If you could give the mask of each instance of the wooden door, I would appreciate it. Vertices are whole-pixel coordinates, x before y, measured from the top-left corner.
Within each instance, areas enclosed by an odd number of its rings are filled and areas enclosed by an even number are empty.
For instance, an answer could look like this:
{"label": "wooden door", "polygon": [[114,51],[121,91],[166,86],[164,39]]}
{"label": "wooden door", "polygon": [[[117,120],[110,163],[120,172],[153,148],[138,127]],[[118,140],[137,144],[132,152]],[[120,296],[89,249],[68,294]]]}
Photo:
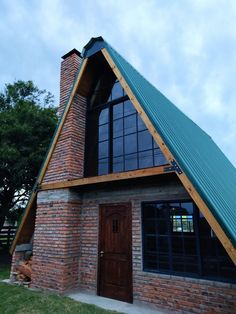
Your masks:
{"label": "wooden door", "polygon": [[113,204],[109,205],[100,205],[100,242],[98,255],[99,263],[98,286],[98,295],[127,302],[132,302],[132,252],[131,205],[129,204]]}

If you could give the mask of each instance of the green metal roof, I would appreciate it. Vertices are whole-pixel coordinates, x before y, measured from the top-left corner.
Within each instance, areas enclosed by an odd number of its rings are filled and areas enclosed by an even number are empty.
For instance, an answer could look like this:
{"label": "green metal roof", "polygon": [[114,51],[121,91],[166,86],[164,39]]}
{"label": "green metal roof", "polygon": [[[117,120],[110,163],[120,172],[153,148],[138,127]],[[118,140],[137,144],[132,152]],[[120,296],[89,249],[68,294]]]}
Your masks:
{"label": "green metal roof", "polygon": [[210,137],[198,126],[182,112],[158,90],[151,84],[106,42],[99,37],[97,46],[95,38],[91,39],[87,52],[85,48],[88,57],[90,49],[90,55],[105,47],[109,53],[113,61],[123,76],[148,117],[181,168],[187,176],[231,241],[236,247],[236,169],[230,162]]}

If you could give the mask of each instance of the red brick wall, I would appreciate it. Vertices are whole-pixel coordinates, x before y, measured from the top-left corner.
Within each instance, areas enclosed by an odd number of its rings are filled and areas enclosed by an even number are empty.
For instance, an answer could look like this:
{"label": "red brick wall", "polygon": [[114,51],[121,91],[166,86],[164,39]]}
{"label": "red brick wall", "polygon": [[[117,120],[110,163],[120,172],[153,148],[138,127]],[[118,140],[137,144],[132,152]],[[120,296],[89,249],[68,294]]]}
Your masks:
{"label": "red brick wall", "polygon": [[60,81],[60,104],[58,110],[58,115],[61,116],[67,102],[75,79],[78,71],[78,69],[82,59],[81,60],[80,54],[77,50],[73,49],[73,50],[65,55],[61,64]]}
{"label": "red brick wall", "polygon": [[43,183],[49,183],[62,181],[80,178],[84,176],[84,161],[85,139],[86,108],[86,99],[80,95],[76,94],[72,105],[69,111],[54,151],[43,179]]}
{"label": "red brick wall", "polygon": [[75,288],[78,284],[78,259],[79,237],[79,229],[78,229],[81,204],[79,197],[69,190],[63,189],[64,190],[44,191],[38,193],[38,203],[34,238],[33,253],[32,286],[46,289],[50,289],[62,292]]}
{"label": "red brick wall", "polygon": [[82,205],[81,218],[79,227],[80,233],[80,245],[79,250],[80,254],[79,263],[79,285],[81,289],[88,290],[96,292],[97,282],[97,257],[98,235],[98,208],[97,201],[91,201],[87,202]]}

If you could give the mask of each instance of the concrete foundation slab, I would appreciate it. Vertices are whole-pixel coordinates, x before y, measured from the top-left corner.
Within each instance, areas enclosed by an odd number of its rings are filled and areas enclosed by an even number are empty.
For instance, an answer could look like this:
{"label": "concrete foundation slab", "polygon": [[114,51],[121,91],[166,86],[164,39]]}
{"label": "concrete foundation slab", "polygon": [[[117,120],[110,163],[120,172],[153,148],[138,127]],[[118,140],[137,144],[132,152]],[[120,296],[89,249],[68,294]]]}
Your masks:
{"label": "concrete foundation slab", "polygon": [[74,292],[72,293],[67,294],[67,296],[77,301],[84,303],[91,304],[95,305],[104,309],[117,311],[122,313],[133,314],[173,314],[178,312],[173,312],[151,308],[148,307],[142,304],[132,304],[115,300],[94,295],[84,292]]}

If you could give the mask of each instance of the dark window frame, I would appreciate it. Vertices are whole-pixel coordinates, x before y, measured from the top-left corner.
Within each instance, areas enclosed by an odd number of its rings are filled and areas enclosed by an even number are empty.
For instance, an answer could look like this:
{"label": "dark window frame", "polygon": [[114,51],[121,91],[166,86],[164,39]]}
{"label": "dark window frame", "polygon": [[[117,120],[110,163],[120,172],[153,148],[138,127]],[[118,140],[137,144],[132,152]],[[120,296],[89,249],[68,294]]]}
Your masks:
{"label": "dark window frame", "polygon": [[[141,228],[142,234],[142,259],[143,271],[152,273],[156,273],[180,276],[203,279],[225,282],[236,283],[236,269],[222,245],[212,231],[206,220],[192,200],[186,199],[182,200],[169,200],[141,202],[141,218],[142,224]],[[169,269],[164,269],[159,266],[162,254],[167,254],[161,251],[159,245],[159,252],[156,246],[156,251],[152,256],[152,257],[156,255],[155,260],[156,268],[146,266],[153,262],[152,259],[148,262],[147,258],[148,254],[151,256],[150,251],[147,250],[147,237],[153,235],[144,231],[149,226],[144,224],[151,218],[144,217],[145,206],[152,205],[160,205],[177,203],[181,204],[188,203],[193,203],[193,224],[194,232],[186,232],[182,231],[182,241],[190,235],[192,235],[192,239],[194,239],[196,246],[196,258],[197,272],[195,273],[187,271],[178,271],[174,270],[173,265],[174,261],[173,257],[177,253],[173,253],[173,241],[180,231],[174,231],[173,228],[169,227],[166,237],[168,241],[168,265]],[[161,219],[159,219],[159,223],[163,220],[168,219],[167,225],[171,226],[170,206],[168,207],[169,215],[165,212],[162,213]],[[214,254],[210,255],[211,253],[203,254],[206,249],[205,244],[203,245],[207,240],[214,248]],[[207,273],[207,269],[209,269],[209,262],[216,266],[217,272],[216,274]],[[229,265],[227,270],[230,274],[232,269],[232,276],[227,276],[223,275],[223,267],[225,267],[225,261]],[[200,225],[200,223],[205,225],[212,236],[206,236],[203,229]],[[164,236],[160,232],[153,234],[156,238],[156,243],[158,243],[160,238]],[[155,227],[158,221],[155,217]],[[183,259],[183,255],[181,251],[179,254]],[[187,258],[191,257],[191,255],[186,254]],[[157,215],[156,211],[155,215]],[[187,237],[183,236],[187,235]]]}
{"label": "dark window frame", "polygon": [[[87,176],[92,176],[109,174],[160,166],[167,165],[168,163],[163,154],[160,148],[155,142],[149,131],[142,121],[137,111],[123,89],[122,90],[121,97],[113,99],[110,95],[106,103],[93,102],[94,104],[90,103],[87,108],[87,121],[97,121],[97,131],[96,130],[96,122],[92,124],[93,132],[97,132],[98,135],[94,137],[91,133],[89,123],[87,123],[86,132],[86,151],[85,174]],[[106,141],[104,138],[100,140],[99,135],[100,131],[104,126],[108,126],[108,136],[104,137],[108,140],[108,165],[102,164],[106,158],[99,155],[99,144]],[[115,141],[119,141],[120,138],[122,149],[122,153],[114,155],[113,154],[114,147],[113,146]],[[109,110],[106,114],[109,118],[104,120],[105,122],[100,124],[99,118],[103,110]],[[145,136],[145,134],[151,144],[152,145],[145,150],[146,141],[140,142],[141,136]],[[118,121],[122,128],[115,135],[114,127]],[[132,152],[131,150],[131,146],[126,142],[134,136],[134,140],[130,142],[135,144]],[[122,109],[120,113],[118,109],[116,118],[115,115],[116,105],[118,105],[121,104]],[[125,127],[125,123],[130,126],[129,132]],[[94,154],[89,153],[92,147]],[[116,80],[114,84],[121,84]],[[96,99],[98,98],[92,96],[91,99]],[[99,96],[99,90],[95,92]],[[127,153],[127,147],[130,151]],[[114,86],[110,89],[112,90]]]}

